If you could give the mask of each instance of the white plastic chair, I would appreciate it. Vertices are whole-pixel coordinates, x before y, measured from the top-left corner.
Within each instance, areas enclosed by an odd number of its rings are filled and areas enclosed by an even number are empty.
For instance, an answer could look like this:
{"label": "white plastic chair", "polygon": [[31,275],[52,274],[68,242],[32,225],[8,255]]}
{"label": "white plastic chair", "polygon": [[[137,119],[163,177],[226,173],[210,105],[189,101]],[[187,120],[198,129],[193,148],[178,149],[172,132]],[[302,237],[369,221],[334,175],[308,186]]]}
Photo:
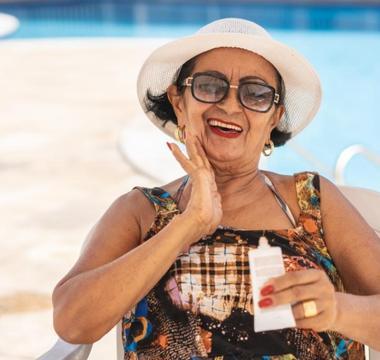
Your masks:
{"label": "white plastic chair", "polygon": [[[380,237],[380,193],[372,190],[346,186],[338,186],[342,192],[358,210],[370,225]],[[92,346],[87,344],[83,345],[76,345],[70,344],[59,338],[55,345],[46,353],[36,360],[84,360],[88,359]],[[124,357],[121,334],[121,321],[117,325],[116,348],[117,360],[123,360]],[[380,352],[374,350],[366,347],[366,359],[371,360],[380,360]]]}

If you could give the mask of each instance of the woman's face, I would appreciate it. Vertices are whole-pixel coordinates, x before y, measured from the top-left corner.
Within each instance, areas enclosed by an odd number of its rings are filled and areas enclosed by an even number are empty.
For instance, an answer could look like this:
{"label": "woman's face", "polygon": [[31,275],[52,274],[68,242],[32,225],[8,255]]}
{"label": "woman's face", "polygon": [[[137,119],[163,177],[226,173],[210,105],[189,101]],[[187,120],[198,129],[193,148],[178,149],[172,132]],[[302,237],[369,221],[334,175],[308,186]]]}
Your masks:
{"label": "woman's face", "polygon": [[[269,140],[271,131],[278,123],[284,110],[283,106],[272,105],[269,111],[264,113],[254,111],[246,108],[239,101],[236,88],[230,88],[227,96],[220,102],[211,104],[200,102],[192,96],[190,87],[186,87],[182,94],[177,94],[177,88],[173,85],[168,88],[168,95],[177,117],[179,125],[184,126],[199,138],[211,163],[215,165],[231,169],[237,168],[248,165],[257,166],[264,144]],[[223,76],[232,84],[237,85],[242,78],[253,77],[259,82],[263,82],[278,90],[275,68],[261,56],[246,50],[234,48],[218,48],[199,55],[191,75],[201,72],[216,72]],[[209,124],[215,124],[213,120],[236,124],[242,128],[241,132],[231,137],[222,136]]]}

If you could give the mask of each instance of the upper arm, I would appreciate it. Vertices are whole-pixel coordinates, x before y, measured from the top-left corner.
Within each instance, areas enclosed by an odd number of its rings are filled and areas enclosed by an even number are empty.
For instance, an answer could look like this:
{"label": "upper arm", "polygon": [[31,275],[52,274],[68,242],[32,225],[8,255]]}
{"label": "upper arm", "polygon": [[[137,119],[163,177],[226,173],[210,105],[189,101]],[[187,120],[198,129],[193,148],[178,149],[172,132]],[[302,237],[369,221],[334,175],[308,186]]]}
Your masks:
{"label": "upper arm", "polygon": [[350,293],[366,295],[380,293],[380,239],[375,232],[352,204],[346,198],[336,186],[324,177],[320,176],[321,194],[321,212],[326,244],[346,288]]}
{"label": "upper arm", "polygon": [[115,200],[92,228],[86,238],[79,258],[70,271],[59,282],[55,287],[58,287],[71,278],[78,274],[95,268],[112,261],[141,244],[141,239],[142,229],[141,225],[144,212],[150,206],[145,196],[141,194],[139,190],[135,189],[127,193],[122,195]]}

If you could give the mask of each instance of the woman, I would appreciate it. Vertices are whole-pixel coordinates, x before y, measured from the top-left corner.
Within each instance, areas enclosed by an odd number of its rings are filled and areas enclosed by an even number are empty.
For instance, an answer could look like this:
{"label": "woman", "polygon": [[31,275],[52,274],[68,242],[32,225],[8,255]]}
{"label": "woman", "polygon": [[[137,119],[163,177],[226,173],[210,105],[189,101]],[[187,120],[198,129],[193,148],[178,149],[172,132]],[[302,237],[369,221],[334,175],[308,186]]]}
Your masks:
{"label": "woman", "polygon": [[[187,175],[161,187],[151,189],[138,187],[118,198],[91,231],[84,251],[72,269],[57,285],[53,293],[55,329],[61,337],[72,343],[92,343],[100,338],[122,319],[125,359],[364,359],[363,343],[380,350],[380,261],[380,241],[376,234],[330,181],[312,171],[286,176],[258,169],[261,152],[267,155],[299,132],[312,120],[320,105],[320,82],[311,65],[298,53],[273,39],[257,24],[242,19],[222,19],[206,26],[193,36],[172,42],[154,51],[144,64],[138,79],[139,99],[149,118],[163,131],[185,143],[188,155],[184,155],[175,143],[167,144]],[[286,274],[269,280],[261,289],[260,307],[266,308],[290,303],[297,327],[256,333],[253,329],[252,286],[249,275],[248,250],[256,247],[261,235],[267,236],[270,244],[282,247]]]}

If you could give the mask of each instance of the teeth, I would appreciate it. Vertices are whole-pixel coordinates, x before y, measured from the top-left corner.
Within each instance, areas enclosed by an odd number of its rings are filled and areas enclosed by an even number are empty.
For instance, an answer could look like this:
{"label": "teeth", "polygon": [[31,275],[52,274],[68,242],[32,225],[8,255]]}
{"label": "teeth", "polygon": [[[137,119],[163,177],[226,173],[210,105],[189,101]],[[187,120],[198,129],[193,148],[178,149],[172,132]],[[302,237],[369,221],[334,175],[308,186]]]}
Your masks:
{"label": "teeth", "polygon": [[242,130],[242,128],[241,127],[230,124],[228,124],[215,120],[210,120],[208,121],[209,125],[214,126],[218,126],[220,127],[232,129],[241,132]]}

